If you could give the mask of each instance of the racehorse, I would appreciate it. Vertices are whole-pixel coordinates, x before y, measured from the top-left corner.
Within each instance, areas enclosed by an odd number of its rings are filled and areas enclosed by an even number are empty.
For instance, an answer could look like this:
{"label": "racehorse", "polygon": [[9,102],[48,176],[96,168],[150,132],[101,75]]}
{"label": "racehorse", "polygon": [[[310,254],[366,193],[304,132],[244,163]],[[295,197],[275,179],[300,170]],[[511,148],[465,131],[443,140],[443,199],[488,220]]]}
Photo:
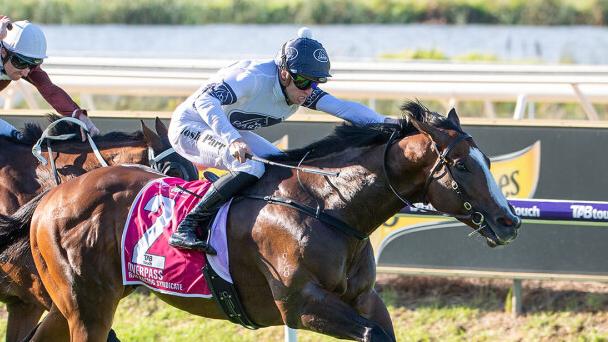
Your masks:
{"label": "racehorse", "polygon": [[[385,305],[374,290],[375,266],[372,247],[367,237],[379,226],[403,207],[405,202],[428,202],[441,212],[451,214],[483,236],[490,246],[506,245],[516,237],[521,222],[498,188],[489,170],[489,160],[462,129],[456,112],[452,109],[447,118],[429,111],[418,103],[408,102],[402,106],[404,116],[399,127],[383,125],[360,128],[348,125],[338,126],[332,135],[308,146],[270,159],[275,162],[298,164],[337,172],[336,177],[301,173],[293,169],[270,166],[261,180],[232,203],[227,222],[230,273],[246,314],[259,326],[286,325],[346,339],[362,341],[396,341],[391,320]],[[133,291],[134,287],[122,285],[120,249],[123,226],[135,197],[148,182],[162,176],[144,169],[117,166],[95,170],[55,188],[32,204],[30,242],[35,263],[54,303],[53,307],[33,336],[32,341],[68,339],[75,341],[103,341],[106,337],[119,301]],[[177,297],[155,292],[162,300],[176,307],[200,316],[223,319],[228,318],[213,301],[201,298]],[[285,198],[309,207],[317,205],[321,213],[343,223],[343,230],[333,229],[337,225],[315,218],[315,213],[306,213],[275,202],[262,200],[266,195]]]}
{"label": "racehorse", "polygon": [[[51,309],[51,300],[43,285],[34,266],[30,250],[16,241],[7,249],[0,249],[0,301],[7,303],[8,317],[6,338],[8,342],[21,341],[34,327],[44,311]],[[39,162],[32,154],[32,147],[42,134],[40,127],[34,124],[27,124],[23,131],[25,140],[28,144],[18,143],[6,138],[0,138],[0,202],[0,214],[12,214],[21,206],[45,190],[54,187],[56,182],[54,174],[50,167]],[[163,154],[171,148],[167,136],[167,129],[158,118],[155,124],[157,133],[152,132],[142,121],[142,130],[134,133],[112,132],[94,139],[105,161],[112,165],[131,163],[148,165],[152,163],[169,174],[192,179],[197,178],[197,171],[191,164],[175,153]],[[80,142],[77,138],[64,142],[53,142],[53,156],[58,178],[63,182],[101,166],[88,143]],[[80,137],[78,126],[61,122],[55,128],[52,135],[59,135],[73,133]],[[48,153],[44,152],[43,156],[49,161]],[[50,117],[54,122],[59,117]],[[161,160],[153,156],[164,156]]]}

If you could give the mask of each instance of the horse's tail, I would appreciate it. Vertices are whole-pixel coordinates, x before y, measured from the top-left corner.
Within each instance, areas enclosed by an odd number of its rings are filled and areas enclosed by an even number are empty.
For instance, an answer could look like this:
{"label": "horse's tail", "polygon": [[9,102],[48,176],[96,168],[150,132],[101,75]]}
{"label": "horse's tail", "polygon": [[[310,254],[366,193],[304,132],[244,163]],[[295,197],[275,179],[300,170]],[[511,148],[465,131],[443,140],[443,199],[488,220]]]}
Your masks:
{"label": "horse's tail", "polygon": [[5,251],[9,246],[25,237],[27,237],[29,233],[29,229],[34,211],[43,197],[49,190],[45,190],[21,207],[11,216],[1,215],[0,213],[0,251]]}

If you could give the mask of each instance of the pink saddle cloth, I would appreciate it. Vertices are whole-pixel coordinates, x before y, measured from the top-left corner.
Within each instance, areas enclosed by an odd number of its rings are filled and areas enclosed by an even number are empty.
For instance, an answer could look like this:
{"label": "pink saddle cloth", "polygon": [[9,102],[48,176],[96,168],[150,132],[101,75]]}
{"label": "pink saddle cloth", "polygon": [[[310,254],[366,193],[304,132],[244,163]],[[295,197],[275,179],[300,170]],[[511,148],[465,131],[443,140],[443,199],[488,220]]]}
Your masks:
{"label": "pink saddle cloth", "polygon": [[[167,177],[152,181],[143,188],[135,199],[126,222],[122,238],[122,266],[123,284],[127,285],[142,284],[158,292],[187,297],[200,297],[211,298],[211,292],[202,274],[202,269],[208,261],[206,256],[203,252],[177,249],[169,245],[168,241],[178,224],[195,205],[200,201],[201,197],[209,188],[211,183],[207,181],[197,181],[187,182],[178,178]],[[219,255],[225,258],[225,247]],[[227,211],[226,205],[223,209]]]}

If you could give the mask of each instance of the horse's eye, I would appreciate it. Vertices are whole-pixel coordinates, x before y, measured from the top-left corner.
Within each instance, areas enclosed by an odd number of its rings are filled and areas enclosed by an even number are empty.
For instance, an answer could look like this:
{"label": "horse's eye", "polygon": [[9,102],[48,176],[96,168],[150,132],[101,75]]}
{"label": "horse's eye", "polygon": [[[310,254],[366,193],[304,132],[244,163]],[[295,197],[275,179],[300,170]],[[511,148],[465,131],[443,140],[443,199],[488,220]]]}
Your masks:
{"label": "horse's eye", "polygon": [[466,166],[463,162],[456,162],[455,165],[454,165],[457,170],[462,171],[468,171],[468,170]]}

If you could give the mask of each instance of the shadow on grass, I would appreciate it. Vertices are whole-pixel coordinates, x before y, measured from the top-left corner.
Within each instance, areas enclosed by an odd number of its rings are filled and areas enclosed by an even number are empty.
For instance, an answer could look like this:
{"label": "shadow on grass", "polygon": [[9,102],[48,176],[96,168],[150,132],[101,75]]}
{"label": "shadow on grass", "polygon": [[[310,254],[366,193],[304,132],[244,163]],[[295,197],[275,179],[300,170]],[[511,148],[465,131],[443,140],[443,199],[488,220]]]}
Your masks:
{"label": "shadow on grass", "polygon": [[[410,310],[421,308],[444,308],[464,306],[486,312],[504,311],[512,283],[508,280],[484,279],[475,279],[381,275],[376,285],[376,289],[387,306],[400,307]],[[591,283],[522,281],[523,307],[525,313],[560,312],[579,312],[584,313],[604,311],[608,311],[608,284]]]}

